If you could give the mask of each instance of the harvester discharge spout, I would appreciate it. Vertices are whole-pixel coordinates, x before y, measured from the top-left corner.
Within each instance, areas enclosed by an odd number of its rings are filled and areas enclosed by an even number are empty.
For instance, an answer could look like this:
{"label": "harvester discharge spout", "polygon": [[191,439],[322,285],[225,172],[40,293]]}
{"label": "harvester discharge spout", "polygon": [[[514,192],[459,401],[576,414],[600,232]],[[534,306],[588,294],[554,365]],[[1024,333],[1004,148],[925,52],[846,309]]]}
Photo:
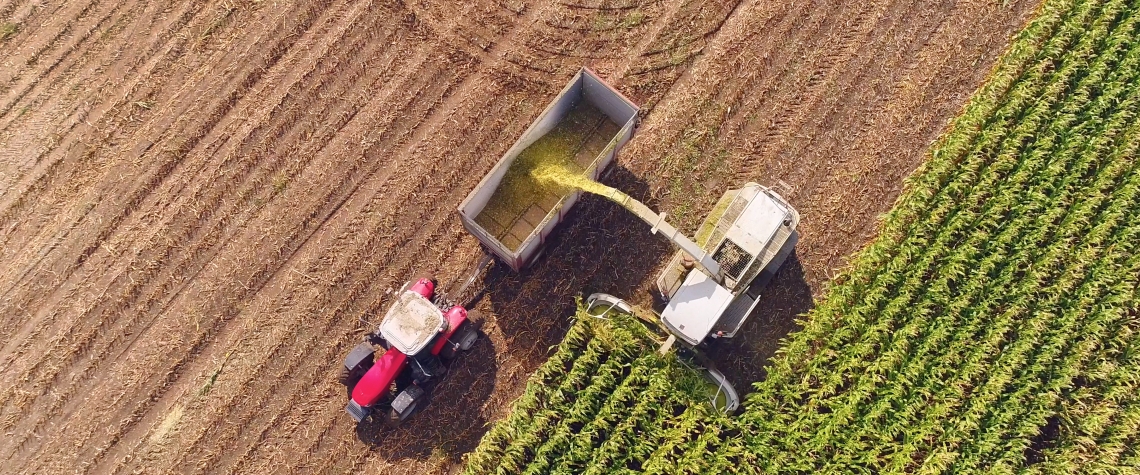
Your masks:
{"label": "harvester discharge spout", "polygon": [[651,232],[662,235],[685,253],[692,257],[697,265],[708,275],[718,282],[723,282],[720,264],[707,252],[665,220],[664,214],[658,214],[641,202],[611,187],[604,196],[618,203],[651,226]]}
{"label": "harvester discharge spout", "polygon": [[577,189],[599,195],[621,205],[651,226],[651,232],[661,234],[681,250],[693,258],[696,264],[717,283],[723,282],[720,264],[714,260],[712,256],[666,221],[663,214],[656,213],[643,203],[614,188],[607,186],[557,164],[542,164],[529,172],[540,183],[546,183],[572,189]]}

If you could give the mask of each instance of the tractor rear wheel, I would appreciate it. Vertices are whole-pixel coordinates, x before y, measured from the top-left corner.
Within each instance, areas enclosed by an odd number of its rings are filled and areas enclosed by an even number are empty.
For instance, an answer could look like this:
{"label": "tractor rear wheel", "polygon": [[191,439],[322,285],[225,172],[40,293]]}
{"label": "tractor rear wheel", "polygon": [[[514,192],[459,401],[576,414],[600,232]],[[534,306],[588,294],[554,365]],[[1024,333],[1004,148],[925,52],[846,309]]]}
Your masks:
{"label": "tractor rear wheel", "polygon": [[[446,343],[440,353],[440,357],[445,361],[450,361],[455,359],[461,352],[470,350],[478,338],[478,331],[470,321],[464,321],[459,327],[451,336]],[[471,312],[470,315],[475,312]]]}
{"label": "tractor rear wheel", "polygon": [[346,358],[338,375],[338,381],[345,386],[350,397],[355,386],[374,364],[374,354],[373,347],[367,342],[362,342],[355,347]]}

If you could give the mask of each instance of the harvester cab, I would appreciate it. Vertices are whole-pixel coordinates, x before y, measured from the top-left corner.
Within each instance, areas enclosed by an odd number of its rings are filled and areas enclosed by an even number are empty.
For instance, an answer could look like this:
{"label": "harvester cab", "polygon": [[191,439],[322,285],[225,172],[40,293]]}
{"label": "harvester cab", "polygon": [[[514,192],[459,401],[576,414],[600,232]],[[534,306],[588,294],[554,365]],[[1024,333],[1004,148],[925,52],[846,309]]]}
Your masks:
{"label": "harvester cab", "polygon": [[676,246],[677,250],[657,280],[658,289],[666,305],[661,315],[662,323],[671,334],[691,345],[698,345],[708,337],[729,338],[734,336],[755,307],[761,290],[769,282],[798,241],[797,227],[800,215],[778,194],[769,188],[750,182],[739,189],[726,191],[699,229],[695,241],[689,238],[644,204],[615,189],[604,187],[600,194],[621,205],[651,226],[651,233],[660,234]]}
{"label": "harvester cab", "polygon": [[[692,346],[678,349],[677,357],[703,374],[707,382],[709,401],[714,408],[729,414],[739,408],[739,396],[727,378],[694,348],[708,338],[729,338],[735,336],[757,304],[761,290],[769,283],[798,241],[798,212],[773,190],[755,183],[748,183],[739,189],[726,191],[698,229],[694,242],[645,205],[616,190],[609,191],[606,196],[619,203],[651,226],[651,231],[662,235],[678,248],[655,282],[666,305],[659,319],[671,336],[662,347],[663,353],[676,338]],[[601,293],[591,295],[587,300],[588,313],[602,319],[607,312],[633,313],[632,307],[617,297]]]}
{"label": "harvester cab", "polygon": [[683,247],[674,254],[655,282],[666,305],[660,320],[670,332],[691,345],[697,345],[707,337],[726,338],[735,336],[748,316],[756,307],[761,290],[767,285],[798,242],[797,226],[800,215],[778,194],[769,188],[749,182],[741,188],[726,192],[698,229],[696,237],[697,252],[716,263],[715,273],[709,271],[710,266],[702,265]]}

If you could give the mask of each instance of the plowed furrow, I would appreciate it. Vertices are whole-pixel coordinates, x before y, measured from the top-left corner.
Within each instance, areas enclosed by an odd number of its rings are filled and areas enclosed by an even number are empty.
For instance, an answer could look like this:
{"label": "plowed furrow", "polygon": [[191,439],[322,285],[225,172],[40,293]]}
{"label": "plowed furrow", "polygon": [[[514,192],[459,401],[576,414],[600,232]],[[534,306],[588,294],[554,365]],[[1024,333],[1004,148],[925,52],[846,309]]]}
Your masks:
{"label": "plowed furrow", "polygon": [[[635,142],[631,144],[632,153],[627,154],[635,166],[640,156],[662,156],[668,152],[664,149],[676,147],[684,128],[700,129],[708,126],[707,121],[719,120],[721,115],[718,111],[726,108],[749,91],[749,96],[757,96],[758,92],[748,89],[748,85],[760,78],[761,72],[783,65],[772,63],[799,55],[805,38],[839,12],[813,1],[802,9],[792,10],[788,5],[770,5],[775,11],[771,13],[753,10],[764,7],[753,4],[738,20],[739,25],[724,25],[730,28],[717,56],[728,60],[699,62],[692,68],[701,75],[684,84],[683,89],[672,95],[657,121],[645,124],[645,129],[653,128],[653,135],[671,138],[665,142]],[[706,79],[730,71],[729,75],[712,88]],[[763,37],[787,38],[778,44],[762,41]],[[775,78],[776,74],[768,74],[765,78]],[[751,44],[759,45],[754,48],[747,48]]]}
{"label": "plowed furrow", "polygon": [[[48,209],[56,209],[75,195],[57,196],[60,189],[71,190],[88,186],[93,179],[93,173],[74,173],[75,170],[88,170],[97,156],[91,149],[98,143],[91,130],[81,127],[87,124],[100,124],[104,130],[135,129],[130,120],[116,119],[113,113],[108,120],[107,113],[120,109],[128,102],[132,92],[145,83],[155,88],[153,81],[163,61],[178,61],[167,53],[178,49],[185,35],[184,31],[197,11],[187,3],[182,10],[173,12],[165,22],[141,19],[151,30],[131,28],[120,37],[136,38],[148,36],[154,40],[140,57],[123,55],[107,69],[113,71],[124,70],[121,76],[104,79],[104,86],[87,93],[86,97],[110,97],[116,100],[98,102],[65,115],[64,128],[58,132],[58,144],[46,148],[36,155],[36,168],[28,172],[20,184],[4,190],[0,195],[0,254],[16,249],[18,225],[23,228],[49,230],[67,226],[60,221],[68,213],[42,213]],[[66,82],[69,91],[99,76],[100,71],[88,71]],[[53,95],[44,112],[36,111],[31,114],[51,116],[57,98]],[[71,217],[70,225],[74,225],[75,217]],[[48,216],[54,216],[54,221],[48,221]],[[67,179],[67,184],[59,183]]]}
{"label": "plowed furrow", "polygon": [[[227,176],[219,183],[237,183],[243,185],[237,189],[223,188],[221,193],[214,193],[217,188],[208,188],[210,195],[202,195],[202,190],[191,194],[194,202],[219,203],[223,206],[206,207],[200,215],[180,217],[177,211],[173,223],[185,222],[191,225],[163,223],[165,239],[172,242],[190,243],[189,248],[179,246],[177,258],[171,254],[174,247],[167,247],[162,257],[138,259],[144,262],[174,262],[173,269],[178,269],[185,274],[161,277],[154,275],[134,279],[143,282],[163,282],[172,279],[183,282],[193,279],[216,254],[219,243],[227,242],[235,232],[232,223],[242,223],[261,208],[260,203],[270,200],[275,189],[270,181],[278,177],[278,167],[271,166],[255,175],[253,170],[237,171],[235,176]],[[115,340],[106,345],[110,348],[120,348],[119,355],[131,349],[137,337],[146,327],[138,328],[141,323],[149,326],[150,319],[139,322],[134,319],[121,319],[115,325],[127,329],[115,334],[137,335],[126,342]],[[143,309],[161,307],[179,295],[183,286],[174,289],[146,290],[152,294],[140,304],[138,300],[127,303],[130,307]],[[295,139],[282,131],[266,140],[279,144],[293,143]],[[291,150],[287,147],[280,150],[285,156],[311,157],[307,150]],[[307,91],[315,97],[324,94],[325,81],[317,84],[317,91]],[[279,160],[255,160],[251,164],[259,165],[284,163]],[[240,164],[223,163],[219,168],[233,170],[235,166],[240,170]],[[324,79],[335,77],[351,81],[353,76],[338,76],[320,75]],[[235,197],[233,206],[228,206],[222,196]],[[323,143],[328,137],[314,137],[311,143]],[[305,161],[290,163],[293,168],[304,167]],[[293,126],[294,122],[285,115],[284,122]],[[244,155],[227,154],[227,160]],[[348,48],[344,53],[351,55],[357,51]],[[333,121],[333,131],[340,127]],[[342,116],[342,125],[348,116]],[[189,194],[179,190],[178,195]],[[104,312],[111,314],[120,312]]]}
{"label": "plowed furrow", "polygon": [[[237,83],[237,88],[206,106],[206,117],[210,118],[200,125],[186,125],[194,129],[184,131],[176,149],[155,157],[164,161],[157,169],[156,173],[150,177],[139,186],[137,182],[133,184],[138,188],[124,190],[121,194],[128,196],[125,200],[110,204],[104,202],[98,204],[112,206],[123,211],[113,216],[95,237],[95,241],[80,252],[69,265],[66,260],[58,259],[52,274],[56,276],[68,276],[82,265],[84,261],[100,248],[123,221],[149,197],[152,192],[207,134],[216,122],[226,114],[260,77],[287,49],[279,43],[277,48],[271,48],[264,67],[249,66],[244,76],[237,76],[229,84]],[[174,128],[182,127],[175,123]],[[193,161],[187,166],[193,166]],[[112,200],[118,197],[112,195]]]}
{"label": "plowed furrow", "polygon": [[[161,168],[160,171],[155,178],[152,178],[151,186],[144,187],[142,192],[137,193],[133,199],[139,202],[146,197],[146,191],[154,189],[156,182],[162,179],[164,175]],[[248,75],[243,78],[242,84],[247,89],[255,83],[255,79]],[[223,101],[222,108],[229,108],[233,103],[233,101]],[[125,291],[125,294],[129,296],[134,295],[137,291],[137,286],[132,290]],[[216,117],[221,117],[225,113],[222,111],[218,111],[209,116]],[[205,131],[200,128],[200,132],[195,133],[199,137],[205,135]],[[236,95],[240,95],[240,90],[232,93],[231,98]],[[281,48],[277,57],[284,53],[285,49]],[[114,225],[104,232],[108,233],[114,229]],[[134,203],[127,209],[132,209],[139,203]],[[260,75],[260,71],[251,74],[256,75]],[[272,57],[270,63],[277,59]],[[126,217],[120,214],[121,219]],[[210,121],[211,124],[216,121]],[[162,168],[169,168],[165,166]]]}
{"label": "plowed furrow", "polygon": [[[883,47],[870,34],[876,30],[892,30],[900,19],[909,17],[919,2],[907,0],[888,3],[882,5],[864,4],[851,21],[845,21],[839,35],[840,41],[822,51],[811,66],[780,75],[791,78],[789,83],[769,85],[762,97],[775,97],[771,104],[762,104],[757,111],[743,106],[725,126],[731,139],[733,130],[743,126],[742,137],[756,145],[738,169],[736,181],[754,179],[758,161],[769,159],[782,152],[796,137],[800,137],[814,129],[820,118],[812,113],[826,112],[835,108],[834,104],[843,98],[844,89],[860,82],[869,69],[889,69],[894,65],[889,62],[885,64],[871,52]],[[761,126],[765,121],[745,122],[750,113],[775,118],[765,127]],[[902,15],[886,15],[891,10],[903,11]],[[792,98],[786,101],[780,100],[790,93]],[[889,33],[877,38],[890,38]],[[857,53],[860,49],[865,50],[862,56]],[[894,59],[905,57],[897,54]]]}
{"label": "plowed furrow", "polygon": [[[24,47],[17,51],[29,51],[28,56],[18,54],[11,58],[13,64],[23,65],[25,67],[5,68],[5,73],[0,73],[0,91],[4,98],[0,106],[0,115],[10,113],[14,104],[24,97],[35,85],[41,77],[50,75],[59,67],[75,57],[87,54],[85,44],[97,30],[108,25],[114,15],[120,12],[123,7],[132,4],[115,2],[104,4],[91,2],[77,12],[76,16],[63,22],[55,36],[40,46]],[[55,25],[44,25],[49,29]]]}
{"label": "plowed furrow", "polygon": [[[69,141],[73,144],[67,151],[39,157],[35,169],[30,172],[34,177],[26,189],[20,192],[15,202],[4,212],[0,222],[4,222],[8,218],[23,215],[25,219],[8,224],[8,233],[3,233],[0,242],[0,258],[9,257],[14,269],[23,269],[2,294],[10,297],[15,286],[40,267],[44,260],[53,254],[55,245],[69,239],[76,228],[85,224],[93,207],[85,207],[69,212],[59,212],[58,201],[74,199],[74,192],[64,196],[44,196],[54,194],[48,186],[62,180],[71,182],[61,189],[67,190],[83,189],[94,175],[89,165],[97,158],[93,146],[83,145],[82,141],[87,140],[82,132],[69,136],[76,126],[97,119],[86,114],[91,109],[84,109],[82,114],[67,119],[62,141]],[[50,237],[52,244],[45,248],[35,249],[27,247],[27,243],[35,243],[30,237],[38,237],[41,242],[49,232],[55,234]],[[29,207],[41,210],[30,215],[35,221],[29,221],[25,213]],[[128,128],[117,124],[108,124],[107,128],[119,130]],[[26,230],[38,236],[20,236],[19,230]]]}
{"label": "plowed furrow", "polygon": [[[407,107],[412,106],[415,101],[419,101],[423,105],[431,104],[434,101],[424,96],[425,95],[437,95],[437,93],[441,93],[441,89],[436,91],[431,91],[416,93],[411,97],[408,98],[402,106],[397,106],[397,108],[401,108],[407,110]],[[197,443],[200,442],[210,441],[211,437],[207,437],[208,433],[202,433],[196,440],[192,446],[192,452],[194,451]],[[413,69],[409,74],[405,72],[401,72],[405,79],[413,76],[418,72]],[[393,90],[400,90],[400,84],[394,84]],[[372,164],[372,170],[375,171],[376,164]],[[206,425],[203,427],[218,427],[213,425]],[[332,248],[342,248],[342,245],[338,245]],[[303,274],[305,275],[309,275],[309,271]],[[383,126],[381,126],[380,130],[384,130]],[[365,164],[361,164],[361,166],[368,166]],[[356,181],[356,179],[352,179],[352,181]],[[345,183],[341,183],[342,187]],[[227,419],[229,417],[222,417]]]}
{"label": "plowed furrow", "polygon": [[[50,161],[49,172],[36,178],[32,188],[37,188],[58,180],[69,180],[68,187],[63,189],[70,191],[77,187],[81,189],[93,182],[98,183],[90,177],[99,175],[92,172],[91,167],[99,162],[100,155],[93,149],[98,145],[106,144],[109,137],[101,133],[100,136],[87,138],[86,140],[93,140],[97,143],[83,147],[88,150],[80,154],[75,163],[71,163],[61,167],[58,161]],[[102,192],[96,196],[92,196],[86,201],[87,205],[80,210],[81,215],[77,218],[70,217],[68,213],[60,213],[58,209],[54,209],[50,212],[43,211],[30,214],[34,216],[53,216],[59,219],[74,219],[68,229],[78,224],[93,210],[97,212],[102,211],[95,208],[93,204],[104,200]],[[17,216],[14,211],[28,212],[24,199],[29,193],[25,193],[20,196],[16,205],[8,208],[0,221],[5,221],[10,217]],[[12,240],[12,235],[6,236],[5,249],[20,249],[19,245]],[[43,204],[37,208],[53,207],[58,206],[58,201]],[[112,123],[107,125],[103,130],[114,130],[120,127]],[[34,229],[40,228],[29,223],[21,223],[23,228]],[[32,252],[21,251],[19,255],[25,256],[36,255]],[[102,163],[94,168],[106,170],[108,165]],[[127,158],[136,161],[142,158],[133,156]],[[75,192],[69,194],[71,200],[75,200]],[[57,176],[57,170],[66,177]],[[68,198],[60,196],[59,202]],[[185,112],[185,110],[180,110],[172,113]],[[43,229],[53,229],[46,225]],[[56,269],[57,275],[62,269]],[[125,190],[118,193],[127,193]]]}
{"label": "plowed furrow", "polygon": [[[424,256],[421,251],[411,257],[403,257],[397,261],[394,256],[374,256],[370,250],[379,247],[384,243],[388,243],[387,252],[393,252],[400,248],[391,246],[392,243],[425,243],[439,242],[440,250],[452,248],[451,244],[446,240],[438,239],[438,231],[432,233],[406,226],[401,229],[413,234],[402,236],[395,236],[383,234],[365,234],[371,237],[371,241],[363,247],[364,253],[347,261],[348,269],[335,271],[332,275],[341,276],[346,271],[355,267],[355,272],[366,272],[374,274],[354,279],[355,283],[345,302],[374,302],[372,298],[364,298],[363,292],[370,291],[377,292],[385,288],[385,283],[389,287],[399,284],[394,279],[398,276],[406,278],[406,274],[415,268],[429,265],[423,261]],[[417,182],[403,182],[402,191],[397,191],[386,184],[377,188],[387,191],[383,203],[369,204],[379,210],[394,209],[392,205],[406,200],[418,192],[422,193],[427,185],[435,185],[430,187],[441,192],[450,191],[450,198],[441,201],[444,205],[442,212],[451,208],[462,198],[466,187],[456,185],[451,181],[463,177],[468,183],[473,183],[477,177],[466,173],[462,168],[453,168],[448,175],[448,179],[438,183],[435,179],[429,180],[427,176],[420,176]],[[426,218],[424,211],[417,211],[418,216],[403,216],[393,222],[419,222]],[[305,275],[321,275],[328,272],[327,266],[306,269]],[[318,298],[314,304],[317,308],[300,312],[306,314],[321,308],[328,308],[329,304]],[[338,359],[321,357],[316,358],[304,357],[299,358],[304,361],[312,361],[332,360],[334,365]],[[270,391],[253,390],[258,394],[281,394],[281,388],[274,388]],[[257,381],[280,381],[280,378],[258,376],[251,379]],[[359,266],[358,263],[373,261],[387,263],[387,265]],[[196,447],[187,453],[213,453],[213,450],[206,450]],[[341,316],[351,323],[355,318],[356,311]],[[369,216],[374,215],[366,210],[351,213],[356,216]],[[451,229],[452,240],[463,235]],[[262,424],[242,424],[247,427],[262,427]],[[330,313],[335,315],[346,313],[341,310],[335,310]],[[310,296],[301,300],[305,302],[315,302]],[[445,196],[430,191],[429,196]],[[379,274],[387,274],[387,283]],[[219,437],[207,438],[216,443]],[[387,218],[375,218],[384,221],[394,221]],[[283,334],[293,334],[291,330],[285,330]],[[233,418],[233,414],[227,414],[226,419]],[[275,421],[268,426],[278,426]],[[300,387],[310,387],[302,383]],[[401,182],[393,182],[392,185],[397,185]],[[445,226],[436,230],[448,229]],[[333,288],[341,286],[334,283]],[[253,405],[254,408],[259,407],[258,403]],[[436,158],[429,155],[429,160]],[[412,156],[420,155],[412,152]],[[327,333],[321,329],[319,333]],[[433,213],[428,210],[427,215]],[[269,360],[276,361],[276,357]],[[384,204],[390,201],[395,203]],[[292,403],[285,406],[291,407]],[[355,227],[350,224],[349,228]]]}

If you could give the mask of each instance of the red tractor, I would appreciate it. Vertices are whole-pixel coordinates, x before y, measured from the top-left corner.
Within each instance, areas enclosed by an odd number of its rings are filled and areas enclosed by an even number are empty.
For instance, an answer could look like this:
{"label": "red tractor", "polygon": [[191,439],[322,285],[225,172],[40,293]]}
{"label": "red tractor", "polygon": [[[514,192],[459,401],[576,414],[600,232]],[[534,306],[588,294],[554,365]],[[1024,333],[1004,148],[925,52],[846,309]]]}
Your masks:
{"label": "red tractor", "polygon": [[472,347],[478,337],[478,332],[468,320],[468,311],[461,306],[441,304],[434,296],[435,284],[426,277],[404,285],[377,329],[351,351],[345,360],[340,380],[348,389],[350,399],[345,410],[358,422],[370,417],[383,417],[385,422],[393,426],[398,425],[427,403],[427,395],[447,371],[447,363]]}

